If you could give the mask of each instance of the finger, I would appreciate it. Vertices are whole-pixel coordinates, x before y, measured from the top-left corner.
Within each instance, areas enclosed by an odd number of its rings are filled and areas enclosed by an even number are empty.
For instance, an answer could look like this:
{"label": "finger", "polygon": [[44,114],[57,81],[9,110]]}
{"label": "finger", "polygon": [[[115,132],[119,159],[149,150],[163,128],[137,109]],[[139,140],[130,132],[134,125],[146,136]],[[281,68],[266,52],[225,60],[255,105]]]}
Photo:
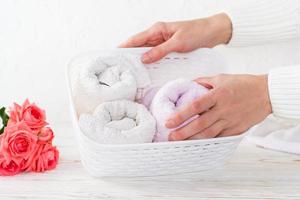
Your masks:
{"label": "finger", "polygon": [[191,103],[187,105],[182,109],[178,112],[171,116],[167,121],[165,125],[168,128],[174,128],[178,126],[187,120],[194,116],[202,113],[206,111],[215,105],[215,101],[216,102],[213,96],[213,92],[211,91],[206,94],[195,100]]}
{"label": "finger", "polygon": [[224,128],[226,124],[224,120],[220,120],[218,121],[212,125],[201,132],[192,136],[188,138],[189,140],[202,139],[213,138],[217,136]]}
{"label": "finger", "polygon": [[170,133],[169,138],[169,140],[174,141],[180,140],[184,140],[204,130],[209,127],[219,119],[219,114],[217,110],[212,109],[212,110],[209,111],[204,113],[194,120],[185,126],[178,129]]}
{"label": "finger", "polygon": [[119,45],[119,47],[123,48],[138,47],[146,45],[147,41],[148,41],[152,34],[149,29],[147,30],[146,30],[135,35],[131,37],[126,41]]}
{"label": "finger", "polygon": [[202,76],[200,77],[198,77],[192,81],[198,82],[202,80],[204,81],[205,80],[209,81],[212,77]]}
{"label": "finger", "polygon": [[211,89],[215,87],[215,83],[213,79],[213,77],[200,77],[194,80],[194,81],[199,84],[209,89]]}
{"label": "finger", "polygon": [[[200,82],[200,78],[195,79],[192,81],[196,82],[196,83],[201,85],[207,88],[208,89],[213,89],[214,88],[213,84],[209,81],[211,79],[209,77],[205,77],[206,80],[208,81],[201,81]],[[201,80],[203,79],[205,78],[204,77],[201,77]]]}
{"label": "finger", "polygon": [[145,63],[145,64],[154,62],[159,60],[168,54],[175,50],[177,44],[176,44],[175,40],[171,38],[172,39],[170,39],[155,47],[154,47],[143,55],[142,58],[142,62]]}

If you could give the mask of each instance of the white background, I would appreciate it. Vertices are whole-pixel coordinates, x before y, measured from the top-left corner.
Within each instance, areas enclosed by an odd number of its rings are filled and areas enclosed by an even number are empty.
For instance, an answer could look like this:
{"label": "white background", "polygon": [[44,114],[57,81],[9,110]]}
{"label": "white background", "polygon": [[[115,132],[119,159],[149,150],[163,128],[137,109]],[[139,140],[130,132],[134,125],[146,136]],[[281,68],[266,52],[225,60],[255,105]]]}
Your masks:
{"label": "white background", "polygon": [[[132,34],[142,30],[157,21],[166,21],[190,19],[209,15],[238,2],[226,0],[219,1],[213,0],[108,0],[84,0],[80,1],[68,0],[0,0],[0,104],[7,106],[14,101],[21,102],[27,97],[46,109],[50,123],[69,122],[70,119],[64,72],[68,60],[73,56],[83,52],[105,48],[113,48]],[[223,47],[217,48],[226,58],[231,67],[228,72],[243,73],[266,73],[270,68],[293,64],[300,64],[300,41],[291,41],[284,43],[242,48],[233,48]]]}

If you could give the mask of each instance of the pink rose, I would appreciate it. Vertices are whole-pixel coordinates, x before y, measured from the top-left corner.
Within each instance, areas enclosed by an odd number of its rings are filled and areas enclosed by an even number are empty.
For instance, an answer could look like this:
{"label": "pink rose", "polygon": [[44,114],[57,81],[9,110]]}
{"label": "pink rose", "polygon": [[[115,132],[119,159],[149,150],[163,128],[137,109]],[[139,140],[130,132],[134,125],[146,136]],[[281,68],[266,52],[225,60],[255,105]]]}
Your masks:
{"label": "pink rose", "polygon": [[0,150],[0,151],[3,156],[5,160],[13,161],[15,164],[20,165],[23,161],[28,159],[34,151],[36,147],[38,138],[38,136],[32,132],[30,128],[26,125],[26,123],[22,121],[12,125],[6,127],[1,137]]}
{"label": "pink rose", "polygon": [[45,127],[41,129],[40,133],[38,133],[38,139],[39,143],[44,144],[48,143],[51,144],[54,137],[54,135],[52,129],[48,127]]}
{"label": "pink rose", "polygon": [[29,128],[36,133],[40,131],[42,127],[46,126],[48,124],[46,121],[45,111],[36,106],[33,102],[31,105],[27,98],[21,107],[18,103],[14,103],[14,105],[10,110],[10,118],[8,124],[8,125],[16,123],[21,121],[25,121]]}
{"label": "pink rose", "polygon": [[46,144],[44,145],[40,145],[39,149],[32,160],[33,160],[29,169],[32,171],[39,172],[43,172],[47,170],[50,170],[55,168],[57,164],[59,156],[59,153],[57,149],[51,145],[50,144]]}
{"label": "pink rose", "polygon": [[0,175],[3,176],[11,176],[15,175],[21,171],[22,166],[24,162],[20,163],[20,165],[16,164],[13,160],[7,161],[0,153]]}

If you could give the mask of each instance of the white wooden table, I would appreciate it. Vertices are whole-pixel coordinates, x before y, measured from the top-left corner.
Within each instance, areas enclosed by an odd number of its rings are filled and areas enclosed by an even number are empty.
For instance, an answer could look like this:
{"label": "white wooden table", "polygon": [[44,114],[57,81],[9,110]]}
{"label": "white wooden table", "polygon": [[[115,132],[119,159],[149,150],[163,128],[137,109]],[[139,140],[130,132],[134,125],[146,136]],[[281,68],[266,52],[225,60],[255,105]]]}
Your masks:
{"label": "white wooden table", "polygon": [[146,199],[186,199],[190,200],[203,199],[300,199],[300,156],[276,152],[259,148],[244,141],[239,147],[233,157],[226,165],[223,169],[219,169],[209,174],[189,174],[174,176],[168,176],[156,178],[135,178],[127,179],[123,178],[105,179],[96,179],[88,175],[83,168],[80,162],[78,151],[76,147],[76,143],[72,134],[72,128],[70,124],[56,124],[54,128],[56,135],[55,142],[59,148],[61,155],[60,162],[56,170],[41,174],[28,173],[11,177],[0,177],[0,200],[34,199],[38,200],[47,199],[96,199],[119,200],[135,199],[139,200]]}

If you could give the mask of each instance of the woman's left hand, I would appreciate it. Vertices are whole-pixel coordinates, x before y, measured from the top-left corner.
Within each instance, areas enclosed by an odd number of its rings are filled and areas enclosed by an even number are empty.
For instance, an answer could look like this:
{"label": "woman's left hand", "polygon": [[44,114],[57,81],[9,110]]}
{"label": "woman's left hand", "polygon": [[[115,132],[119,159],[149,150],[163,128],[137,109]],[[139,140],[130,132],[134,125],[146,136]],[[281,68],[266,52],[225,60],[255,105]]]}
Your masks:
{"label": "woman's left hand", "polygon": [[212,77],[206,77],[195,79],[196,82],[210,89],[210,91],[205,95],[195,100],[170,118],[166,124],[166,128],[175,128],[191,117],[199,114],[199,117],[185,126],[172,132],[169,136],[169,140],[174,141],[178,140],[211,138],[219,136],[224,136],[237,135],[242,133],[263,120],[272,112],[271,104],[269,99],[267,75],[226,75],[223,74]]}

